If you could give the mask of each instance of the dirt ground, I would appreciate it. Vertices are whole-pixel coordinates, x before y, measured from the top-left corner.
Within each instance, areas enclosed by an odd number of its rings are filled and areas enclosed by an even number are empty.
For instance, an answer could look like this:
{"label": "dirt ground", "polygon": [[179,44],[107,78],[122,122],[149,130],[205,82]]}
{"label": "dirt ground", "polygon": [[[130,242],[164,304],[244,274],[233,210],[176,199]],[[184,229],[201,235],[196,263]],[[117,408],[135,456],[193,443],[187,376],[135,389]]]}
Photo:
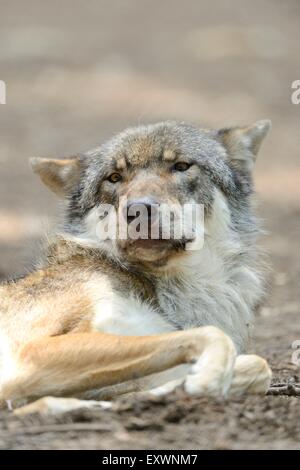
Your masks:
{"label": "dirt ground", "polygon": [[[47,2],[12,0],[0,0],[0,77],[7,85],[7,104],[0,107],[0,278],[5,279],[24,273],[36,259],[43,232],[51,226],[58,211],[57,201],[30,173],[26,159],[31,156],[64,156],[88,148],[128,125],[172,118],[215,127],[250,122],[267,117],[273,120],[273,130],[263,146],[255,173],[259,204],[258,211],[267,230],[262,242],[268,251],[272,268],[268,300],[257,316],[253,350],[267,358],[274,372],[274,383],[293,381],[300,384],[300,367],[292,363],[292,343],[300,338],[300,254],[299,247],[300,225],[300,119],[300,106],[291,103],[291,83],[300,78],[300,4],[298,0],[205,1],[147,0],[84,1],[68,0]],[[28,417],[22,420],[5,411],[0,412],[0,449],[118,449],[300,449],[300,397],[284,396],[249,397],[223,402],[191,398],[179,391],[164,399],[118,400],[111,411],[77,412],[54,418]]]}

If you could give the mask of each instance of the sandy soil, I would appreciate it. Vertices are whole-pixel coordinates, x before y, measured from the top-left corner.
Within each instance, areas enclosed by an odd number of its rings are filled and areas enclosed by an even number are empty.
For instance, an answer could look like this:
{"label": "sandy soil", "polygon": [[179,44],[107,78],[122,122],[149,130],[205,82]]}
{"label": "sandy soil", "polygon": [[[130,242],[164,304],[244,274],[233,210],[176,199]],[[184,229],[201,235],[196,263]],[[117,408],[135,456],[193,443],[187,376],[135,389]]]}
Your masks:
{"label": "sandy soil", "polygon": [[[265,117],[272,118],[274,129],[263,148],[256,170],[257,188],[260,202],[259,212],[268,231],[262,242],[268,251],[273,270],[270,280],[269,298],[257,317],[253,350],[267,358],[274,371],[274,383],[292,381],[300,383],[300,367],[292,363],[292,343],[300,338],[300,298],[299,294],[300,266],[299,238],[300,232],[300,192],[299,127],[300,107],[291,103],[291,82],[299,78],[300,6],[298,0],[255,0],[250,3],[236,0],[205,2],[187,0],[183,9],[182,2],[170,0],[155,3],[147,0],[84,1],[68,0],[43,3],[33,0],[26,2],[0,0],[0,79],[7,83],[7,104],[0,107],[0,277],[4,279],[23,273],[36,259],[42,234],[57,214],[58,203],[30,173],[27,163],[28,156],[63,156],[86,149],[127,125],[169,118],[174,118],[212,126],[246,123]],[[54,418],[29,417],[21,420],[5,410],[0,413],[0,449],[108,448],[183,449],[194,448],[239,449],[244,448],[295,449],[300,447],[300,398],[285,396],[250,397],[222,402],[190,398],[178,392],[162,400],[119,400],[111,411],[77,412]]]}

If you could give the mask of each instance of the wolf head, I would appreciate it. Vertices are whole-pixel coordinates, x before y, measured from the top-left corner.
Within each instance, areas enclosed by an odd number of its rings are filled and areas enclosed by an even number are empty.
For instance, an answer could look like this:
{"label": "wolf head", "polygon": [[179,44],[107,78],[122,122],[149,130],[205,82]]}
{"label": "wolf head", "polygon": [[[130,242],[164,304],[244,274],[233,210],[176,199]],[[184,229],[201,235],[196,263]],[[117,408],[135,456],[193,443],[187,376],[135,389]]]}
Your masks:
{"label": "wolf head", "polygon": [[[64,231],[81,243],[105,251],[108,255],[134,262],[158,265],[164,265],[177,256],[184,256],[188,243],[193,243],[196,236],[194,225],[180,236],[174,236],[174,226],[176,222],[176,210],[185,206],[200,206],[204,208],[204,225],[209,227],[209,236],[223,224],[229,224],[235,232],[245,237],[254,230],[252,221],[250,198],[253,191],[252,172],[255,160],[262,141],[270,128],[270,121],[262,120],[249,127],[236,127],[217,130],[205,130],[179,122],[167,122],[127,129],[104,144],[92,150],[74,157],[60,160],[35,158],[31,160],[32,168],[49,188],[66,201]],[[146,236],[120,237],[118,230],[116,237],[99,238],[99,227],[110,214],[110,207],[122,216],[114,223],[119,227],[121,221],[136,228],[142,222],[138,219],[142,211],[148,222]],[[176,207],[169,217],[164,217],[161,207]],[[169,237],[161,236],[166,224],[172,225]],[[159,227],[155,237],[150,237],[154,226]]]}

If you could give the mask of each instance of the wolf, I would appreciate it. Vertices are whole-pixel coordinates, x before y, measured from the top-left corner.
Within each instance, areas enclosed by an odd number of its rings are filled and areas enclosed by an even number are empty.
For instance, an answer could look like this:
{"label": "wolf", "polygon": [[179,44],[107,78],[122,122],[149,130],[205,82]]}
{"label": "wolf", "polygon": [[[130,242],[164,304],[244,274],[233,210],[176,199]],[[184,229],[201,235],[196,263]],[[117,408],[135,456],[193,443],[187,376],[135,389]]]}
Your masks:
{"label": "wolf", "polygon": [[[142,393],[165,394],[177,387],[183,387],[188,394],[220,397],[250,393],[266,393],[271,379],[271,371],[265,359],[252,354],[246,354],[255,311],[262,301],[265,293],[265,266],[257,242],[260,231],[253,209],[253,168],[259,148],[271,125],[269,120],[261,120],[250,126],[206,129],[180,122],[169,121],[129,128],[92,150],[64,159],[31,158],[32,169],[63,202],[63,218],[55,233],[49,236],[45,253],[33,272],[21,279],[0,285],[0,333],[1,365],[0,400],[14,407],[17,413],[45,412],[54,413],[79,407],[109,406],[109,400],[123,393]],[[169,238],[161,237],[161,231],[167,223],[164,217],[155,217],[163,204],[182,206],[186,204],[203,207],[203,226],[204,242],[200,249],[190,249],[198,235],[195,229],[178,238],[171,233]],[[146,209],[146,218],[150,228],[156,223],[159,227],[158,237],[99,237],[98,226],[106,218],[102,208],[110,207],[122,213],[127,226],[136,222],[141,206]]]}

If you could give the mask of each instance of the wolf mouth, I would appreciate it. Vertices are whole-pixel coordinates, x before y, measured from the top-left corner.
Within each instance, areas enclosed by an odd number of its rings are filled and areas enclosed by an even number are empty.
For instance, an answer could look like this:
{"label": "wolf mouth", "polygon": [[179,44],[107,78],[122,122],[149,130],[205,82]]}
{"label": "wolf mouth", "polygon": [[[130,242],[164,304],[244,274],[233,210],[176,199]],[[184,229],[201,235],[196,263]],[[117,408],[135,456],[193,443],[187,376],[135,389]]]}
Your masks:
{"label": "wolf mouth", "polygon": [[192,239],[154,239],[149,238],[147,239],[141,239],[131,240],[128,245],[131,247],[139,248],[147,250],[168,250],[166,249],[173,250],[185,250],[186,244],[193,241]]}

